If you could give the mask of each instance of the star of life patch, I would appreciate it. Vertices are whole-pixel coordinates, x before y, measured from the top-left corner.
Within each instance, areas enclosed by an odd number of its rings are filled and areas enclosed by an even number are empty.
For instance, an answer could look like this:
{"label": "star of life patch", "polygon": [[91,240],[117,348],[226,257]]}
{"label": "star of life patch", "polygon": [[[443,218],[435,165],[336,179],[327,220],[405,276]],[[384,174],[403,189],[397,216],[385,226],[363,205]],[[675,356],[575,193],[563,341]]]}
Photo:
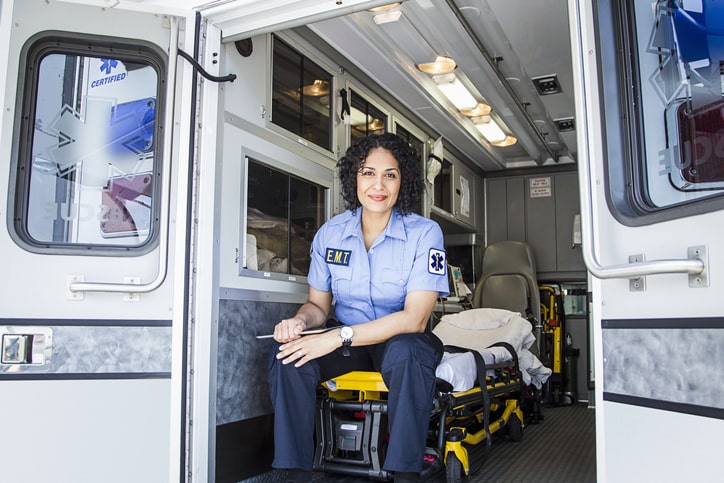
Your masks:
{"label": "star of life patch", "polygon": [[428,264],[428,272],[432,274],[439,275],[445,275],[447,263],[446,262],[446,251],[434,248],[429,249]]}

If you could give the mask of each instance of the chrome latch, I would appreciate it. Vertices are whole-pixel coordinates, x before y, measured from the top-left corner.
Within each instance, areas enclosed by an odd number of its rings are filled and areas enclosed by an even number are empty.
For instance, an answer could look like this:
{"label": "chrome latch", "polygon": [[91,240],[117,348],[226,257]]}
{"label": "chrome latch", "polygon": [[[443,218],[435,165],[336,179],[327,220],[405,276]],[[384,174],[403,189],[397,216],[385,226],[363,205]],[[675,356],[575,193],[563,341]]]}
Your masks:
{"label": "chrome latch", "polygon": [[0,363],[4,365],[43,365],[49,363],[50,358],[52,351],[52,329],[45,327],[4,327],[0,329],[1,338],[0,355]]}

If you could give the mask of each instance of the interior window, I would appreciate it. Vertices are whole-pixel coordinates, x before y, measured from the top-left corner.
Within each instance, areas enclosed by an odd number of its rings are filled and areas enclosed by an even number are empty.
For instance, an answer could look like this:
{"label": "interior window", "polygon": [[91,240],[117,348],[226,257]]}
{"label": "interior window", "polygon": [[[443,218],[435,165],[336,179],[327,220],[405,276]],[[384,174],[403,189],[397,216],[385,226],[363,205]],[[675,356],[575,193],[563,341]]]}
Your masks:
{"label": "interior window", "polygon": [[309,272],[311,243],[316,232],[325,220],[326,204],[326,188],[268,166],[252,159],[247,158],[247,200],[246,245],[244,260],[244,267],[250,270],[255,270],[268,274],[275,273],[306,276]]}
{"label": "interior window", "polygon": [[[721,27],[724,23],[724,8],[716,2],[663,0],[630,2],[615,0],[610,13],[602,8],[600,17],[603,64],[618,65],[618,79],[604,73],[607,138],[611,199],[621,213],[633,217],[658,219],[679,216],[693,205],[722,204],[715,199],[724,193],[724,38]],[[617,45],[610,41],[615,35],[606,36],[606,29],[619,33]],[[631,52],[632,56],[622,56],[616,52]]]}
{"label": "interior window", "polygon": [[434,179],[433,192],[433,205],[448,213],[452,213],[452,163],[446,159],[442,159],[440,165],[440,171]]}
{"label": "interior window", "polygon": [[356,139],[373,134],[381,134],[387,131],[387,117],[382,110],[378,108],[359,95],[355,91],[351,91],[351,110],[350,114],[351,132],[351,141],[353,144]]}
{"label": "interior window", "polygon": [[[422,164],[422,157],[424,154],[424,142],[415,136],[413,134],[398,123],[395,123],[395,134],[405,140],[415,151],[418,157],[420,164],[420,168],[424,174],[424,168]],[[413,210],[415,213],[422,214],[422,200],[421,199]]]}
{"label": "interior window", "polygon": [[332,111],[331,100],[332,76],[308,58],[298,52],[276,36],[272,36],[273,42],[272,75],[272,123],[277,125],[329,151],[332,149]]}
{"label": "interior window", "polygon": [[160,63],[156,60],[122,56],[86,48],[82,53],[74,52],[72,42],[65,50],[62,42],[37,44],[29,50],[26,86],[23,98],[24,120],[21,138],[29,142],[20,142],[18,161],[20,167],[16,193],[16,231],[24,241],[36,246],[137,247],[148,243],[155,230],[158,173],[156,167],[157,127]]}
{"label": "interior window", "polygon": [[415,151],[421,160],[424,153],[424,142],[415,136],[402,126],[396,122],[395,128],[395,132],[397,136],[405,140]]}

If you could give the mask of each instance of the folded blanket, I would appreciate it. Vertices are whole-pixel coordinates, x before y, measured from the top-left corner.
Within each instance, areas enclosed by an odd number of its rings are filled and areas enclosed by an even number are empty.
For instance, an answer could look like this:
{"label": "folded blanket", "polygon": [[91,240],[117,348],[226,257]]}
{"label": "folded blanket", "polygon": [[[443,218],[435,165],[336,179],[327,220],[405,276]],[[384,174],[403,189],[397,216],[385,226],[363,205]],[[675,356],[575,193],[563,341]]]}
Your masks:
{"label": "folded blanket", "polygon": [[518,353],[522,348],[529,349],[536,340],[532,333],[532,325],[518,313],[501,309],[477,308],[443,316],[433,330],[434,334],[440,338],[444,345],[480,350],[498,342],[508,342]]}
{"label": "folded blanket", "polygon": [[[553,371],[546,367],[528,350],[535,341],[532,331],[532,325],[518,313],[501,309],[479,308],[443,316],[432,332],[442,340],[444,345],[476,350],[481,353],[486,364],[513,360],[511,354],[504,347],[489,347],[497,342],[506,342],[511,345],[518,355],[520,369],[525,385],[532,384],[540,388]],[[477,381],[477,370],[474,357],[469,351],[461,353],[445,353],[436,370],[436,376],[451,383],[455,392],[471,389]]]}

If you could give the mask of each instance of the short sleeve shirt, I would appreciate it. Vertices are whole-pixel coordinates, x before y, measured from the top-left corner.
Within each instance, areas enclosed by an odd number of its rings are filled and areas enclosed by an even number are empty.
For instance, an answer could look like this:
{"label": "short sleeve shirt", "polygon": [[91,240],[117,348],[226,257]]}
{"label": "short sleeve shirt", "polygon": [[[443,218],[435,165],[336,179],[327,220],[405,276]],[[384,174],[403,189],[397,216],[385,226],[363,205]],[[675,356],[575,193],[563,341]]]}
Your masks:
{"label": "short sleeve shirt", "polygon": [[443,236],[439,225],[434,221],[416,214],[401,215],[395,209],[386,229],[373,243],[369,250],[365,249],[361,226],[361,208],[354,212],[348,211],[334,217],[322,226],[315,236],[311,251],[311,263],[307,282],[318,291],[332,291],[335,301],[335,316],[343,323],[352,325],[376,319],[388,314],[402,310],[406,296],[410,292],[422,290],[439,292],[439,296],[446,296],[449,290],[446,255],[443,245]]}

